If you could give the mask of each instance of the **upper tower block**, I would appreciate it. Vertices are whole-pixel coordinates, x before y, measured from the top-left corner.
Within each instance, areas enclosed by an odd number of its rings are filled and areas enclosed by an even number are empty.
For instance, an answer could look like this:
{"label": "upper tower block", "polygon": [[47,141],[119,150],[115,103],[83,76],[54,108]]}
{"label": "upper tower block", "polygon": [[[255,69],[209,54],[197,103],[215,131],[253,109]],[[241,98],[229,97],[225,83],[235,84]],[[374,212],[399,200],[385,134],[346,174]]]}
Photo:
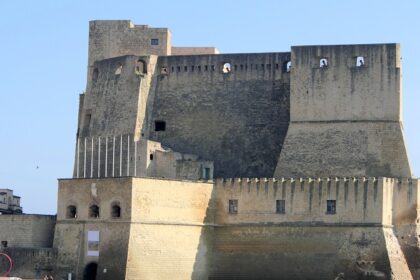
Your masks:
{"label": "upper tower block", "polygon": [[399,44],[372,44],[368,45],[305,46],[292,47],[292,58],[293,68],[291,78],[291,121],[377,121],[402,121],[401,115],[400,50]]}
{"label": "upper tower block", "polygon": [[290,122],[274,176],[279,177],[318,177],[341,176],[390,177],[411,177],[411,170],[403,137],[401,109],[402,96],[401,83],[400,48],[398,44],[374,44],[368,45],[304,46],[292,47],[291,58],[292,66],[290,80]]}
{"label": "upper tower block", "polygon": [[146,25],[134,25],[130,20],[96,20],[90,22],[89,37],[89,53],[88,64],[90,68],[95,61],[126,55],[135,55],[139,56],[154,55],[171,55],[171,34],[168,28],[151,28]]}

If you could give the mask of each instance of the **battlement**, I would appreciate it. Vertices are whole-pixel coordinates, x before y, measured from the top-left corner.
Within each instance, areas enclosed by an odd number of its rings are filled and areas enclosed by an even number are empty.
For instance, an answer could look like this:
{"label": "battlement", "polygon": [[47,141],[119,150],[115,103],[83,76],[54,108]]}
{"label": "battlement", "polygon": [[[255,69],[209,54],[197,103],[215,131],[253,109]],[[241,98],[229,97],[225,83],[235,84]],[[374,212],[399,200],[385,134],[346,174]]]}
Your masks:
{"label": "battlement", "polygon": [[[360,177],[328,177],[326,178],[238,178],[216,179],[215,184],[218,209],[216,219],[222,223],[253,223],[257,221],[263,223],[293,223],[350,224],[354,223],[365,224],[392,225],[403,213],[408,214],[413,211],[410,207],[417,204],[417,194],[419,187],[418,179],[404,178]],[[398,204],[393,203],[398,196]],[[237,207],[232,212],[231,205]]]}

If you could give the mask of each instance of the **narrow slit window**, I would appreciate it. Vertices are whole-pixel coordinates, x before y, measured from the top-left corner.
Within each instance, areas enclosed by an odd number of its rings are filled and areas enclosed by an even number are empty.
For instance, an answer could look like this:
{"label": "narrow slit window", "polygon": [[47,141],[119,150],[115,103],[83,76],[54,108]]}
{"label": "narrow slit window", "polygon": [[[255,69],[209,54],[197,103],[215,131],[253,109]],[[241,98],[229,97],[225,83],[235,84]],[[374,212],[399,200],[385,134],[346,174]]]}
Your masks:
{"label": "narrow slit window", "polygon": [[95,68],[92,75],[92,80],[95,84],[97,80],[99,75],[99,71],[98,68]]}
{"label": "narrow slit window", "polygon": [[92,117],[91,114],[86,114],[85,117],[84,123],[84,127],[87,128],[90,126],[91,118]]}

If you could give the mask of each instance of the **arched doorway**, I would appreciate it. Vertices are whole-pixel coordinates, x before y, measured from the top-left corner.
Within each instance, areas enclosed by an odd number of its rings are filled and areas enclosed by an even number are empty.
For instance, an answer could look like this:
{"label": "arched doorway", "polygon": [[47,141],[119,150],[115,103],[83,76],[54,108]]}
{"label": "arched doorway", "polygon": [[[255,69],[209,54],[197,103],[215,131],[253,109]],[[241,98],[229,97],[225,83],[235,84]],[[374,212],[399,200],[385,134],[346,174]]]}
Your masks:
{"label": "arched doorway", "polygon": [[96,279],[97,271],[97,267],[98,267],[97,263],[93,262],[87,264],[84,270],[83,276],[83,280],[94,280]]}

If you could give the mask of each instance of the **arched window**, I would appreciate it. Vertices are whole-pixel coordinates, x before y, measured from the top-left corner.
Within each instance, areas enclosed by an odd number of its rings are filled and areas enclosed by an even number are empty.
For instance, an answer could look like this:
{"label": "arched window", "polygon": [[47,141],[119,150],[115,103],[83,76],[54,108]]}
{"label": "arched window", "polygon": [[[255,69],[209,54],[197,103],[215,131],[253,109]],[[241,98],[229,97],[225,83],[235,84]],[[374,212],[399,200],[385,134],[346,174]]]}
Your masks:
{"label": "arched window", "polygon": [[328,62],[327,58],[321,58],[320,61],[320,68],[328,67]]}
{"label": "arched window", "polygon": [[231,71],[231,64],[227,62],[223,64],[222,68],[222,72],[225,73],[230,73]]}
{"label": "arched window", "polygon": [[356,58],[356,67],[363,67],[365,64],[364,58],[363,56],[359,56],[357,57]]}
{"label": "arched window", "polygon": [[73,219],[77,218],[77,210],[76,206],[72,205],[69,205],[67,208],[66,214],[66,218],[71,219]]}
{"label": "arched window", "polygon": [[96,205],[92,205],[91,207],[90,205],[89,212],[89,218],[99,218],[99,214],[100,208]]}
{"label": "arched window", "polygon": [[111,207],[111,217],[114,218],[120,218],[121,216],[121,206],[120,208],[119,203],[114,203]]}
{"label": "arched window", "polygon": [[147,74],[147,66],[145,61],[140,59],[136,62],[135,69],[135,73],[138,75],[143,74]]}
{"label": "arched window", "polygon": [[291,70],[291,61],[285,61],[283,64],[283,72],[285,73],[289,73]]}

